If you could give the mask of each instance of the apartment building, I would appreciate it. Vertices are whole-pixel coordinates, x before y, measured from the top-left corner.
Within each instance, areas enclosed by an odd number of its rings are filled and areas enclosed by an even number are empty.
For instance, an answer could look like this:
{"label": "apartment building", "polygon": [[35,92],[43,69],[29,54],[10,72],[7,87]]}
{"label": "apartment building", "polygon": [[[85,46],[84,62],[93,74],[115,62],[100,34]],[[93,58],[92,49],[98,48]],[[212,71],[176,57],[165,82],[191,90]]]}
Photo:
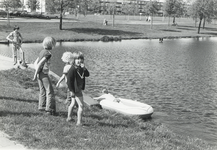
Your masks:
{"label": "apartment building", "polygon": [[[162,9],[163,3],[167,0],[99,0],[101,4],[101,7],[104,5],[112,4],[115,5],[116,8],[118,12],[120,12],[123,5],[126,4],[138,4],[139,8],[141,11],[142,13],[142,7],[147,3],[151,1],[157,1],[159,4],[160,10],[161,8],[160,12]],[[18,9],[19,10],[27,10],[29,12],[34,11],[41,12],[45,12],[46,10],[46,0],[38,0],[39,2],[39,6],[40,8],[36,10],[32,10],[28,7],[27,2],[28,4],[28,0],[20,0],[23,5],[23,7]],[[1,7],[0,9],[5,9],[5,7],[1,5],[4,1],[7,1],[5,0],[0,0],[0,7]],[[190,4],[196,0],[183,0],[188,4]],[[100,8],[102,9],[103,9],[103,8]]]}
{"label": "apartment building", "polygon": [[100,10],[101,12],[104,11],[104,8],[109,6],[109,4],[111,8],[111,4],[114,8],[115,6],[115,10],[117,14],[120,13],[120,14],[123,13],[123,10],[126,5],[128,5],[129,9],[131,5],[132,6],[137,7],[137,11],[140,13],[144,13],[144,6],[148,3],[152,1],[157,1],[159,9],[159,14],[162,14],[163,2],[164,4],[165,0],[100,0],[101,6],[101,10]]}

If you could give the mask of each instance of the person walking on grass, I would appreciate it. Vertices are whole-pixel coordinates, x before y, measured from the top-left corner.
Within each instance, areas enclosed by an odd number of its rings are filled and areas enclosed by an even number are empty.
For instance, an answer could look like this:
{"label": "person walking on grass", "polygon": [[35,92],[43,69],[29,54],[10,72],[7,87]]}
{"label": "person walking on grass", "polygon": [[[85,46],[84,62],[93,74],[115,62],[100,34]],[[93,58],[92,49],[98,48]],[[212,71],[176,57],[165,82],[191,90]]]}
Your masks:
{"label": "person walking on grass", "polygon": [[84,102],[83,101],[83,95],[82,90],[86,89],[85,88],[85,77],[87,77],[89,76],[89,72],[86,68],[84,64],[84,55],[80,52],[74,52],[73,55],[74,60],[70,69],[67,76],[67,84],[70,91],[71,97],[71,103],[68,108],[68,114],[67,119],[66,121],[68,122],[72,120],[72,112],[76,101],[78,105],[77,117],[77,121],[76,125],[79,126],[80,126],[83,124],[81,123],[82,119],[82,115]]}
{"label": "person walking on grass", "polygon": [[[58,88],[60,84],[64,79],[65,83],[67,83],[67,76],[68,72],[72,65],[74,58],[73,59],[73,54],[70,52],[65,52],[64,54],[63,52],[62,59],[61,57],[62,61],[66,64],[65,65],[63,69],[63,73],[59,80],[58,81],[56,85],[57,89]],[[65,103],[65,104],[69,104],[71,103],[70,92],[68,88],[67,93],[67,97]]]}
{"label": "person walking on grass", "polygon": [[22,50],[21,46],[23,39],[19,31],[18,32],[19,28],[20,27],[16,26],[14,27],[14,31],[9,34],[6,38],[8,41],[12,43],[12,52],[14,63],[14,65],[17,65],[18,63],[18,59],[17,54],[19,50],[20,52],[20,59],[19,63],[23,65],[21,66],[27,67],[25,60],[25,57],[23,49]]}
{"label": "person walking on grass", "polygon": [[51,115],[55,115],[56,111],[56,106],[55,99],[54,90],[52,86],[51,81],[48,74],[49,73],[51,54],[52,49],[54,48],[56,44],[56,40],[52,37],[47,37],[43,40],[43,44],[42,44],[44,49],[39,53],[39,55],[34,64],[35,64],[35,73],[33,79],[34,80],[38,79],[39,88],[40,92],[39,93],[39,103],[38,107],[39,111],[46,111],[47,114]]}

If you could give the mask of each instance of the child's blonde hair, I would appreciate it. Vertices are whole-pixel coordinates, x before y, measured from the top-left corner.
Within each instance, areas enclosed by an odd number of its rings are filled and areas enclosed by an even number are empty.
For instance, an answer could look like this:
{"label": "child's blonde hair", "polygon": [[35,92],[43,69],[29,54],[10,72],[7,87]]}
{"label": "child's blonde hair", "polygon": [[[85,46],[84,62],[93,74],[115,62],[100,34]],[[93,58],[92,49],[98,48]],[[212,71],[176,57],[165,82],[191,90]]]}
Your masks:
{"label": "child's blonde hair", "polygon": [[73,52],[72,55],[73,59],[72,64],[75,64],[75,59],[77,59],[79,55],[77,52]]}
{"label": "child's blonde hair", "polygon": [[56,42],[56,40],[52,37],[46,37],[43,41],[43,45],[44,49],[46,49],[51,50],[54,46],[55,48]]}
{"label": "child's blonde hair", "polygon": [[70,52],[64,52],[62,56],[62,58],[61,58],[64,63],[72,63],[74,59],[73,54]]}

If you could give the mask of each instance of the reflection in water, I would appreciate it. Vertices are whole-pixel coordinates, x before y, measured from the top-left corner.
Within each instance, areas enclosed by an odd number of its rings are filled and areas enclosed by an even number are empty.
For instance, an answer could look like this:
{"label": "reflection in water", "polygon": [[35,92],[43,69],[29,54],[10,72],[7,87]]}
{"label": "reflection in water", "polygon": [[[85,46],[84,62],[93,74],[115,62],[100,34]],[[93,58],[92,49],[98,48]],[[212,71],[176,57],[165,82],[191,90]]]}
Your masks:
{"label": "reflection in water", "polygon": [[[176,132],[204,139],[214,144],[217,139],[217,98],[217,38],[193,38],[189,39],[185,39],[166,39],[161,43],[157,40],[129,40],[118,42],[110,42],[106,43],[100,42],[68,42],[58,43],[56,47],[53,51],[52,64],[51,69],[59,75],[61,75],[64,64],[61,60],[62,53],[66,51],[82,51],[85,56],[85,63],[91,75],[87,80],[86,92],[93,96],[97,96],[101,89],[106,87],[117,96],[142,101],[153,106],[155,112],[152,119],[158,120],[166,124]],[[28,61],[34,60],[42,48],[41,44],[23,44],[23,48],[26,50]],[[1,44],[1,52],[8,51],[8,47],[3,49]]]}

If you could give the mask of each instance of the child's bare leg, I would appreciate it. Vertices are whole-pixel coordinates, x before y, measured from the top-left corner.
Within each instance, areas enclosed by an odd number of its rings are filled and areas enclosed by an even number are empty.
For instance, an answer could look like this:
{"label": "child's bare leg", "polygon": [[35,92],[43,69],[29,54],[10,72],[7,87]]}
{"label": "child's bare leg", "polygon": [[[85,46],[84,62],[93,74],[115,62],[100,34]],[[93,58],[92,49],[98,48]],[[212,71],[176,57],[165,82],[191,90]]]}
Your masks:
{"label": "child's bare leg", "polygon": [[18,48],[20,52],[20,59],[23,64],[24,59],[23,55],[23,51],[21,47],[18,47]]}
{"label": "child's bare leg", "polygon": [[17,50],[15,45],[13,45],[12,48],[13,57],[14,61],[14,65],[17,64]]}
{"label": "child's bare leg", "polygon": [[71,98],[71,102],[68,108],[68,115],[66,121],[71,121],[72,119],[72,113],[75,103],[75,98]]}
{"label": "child's bare leg", "polygon": [[77,125],[76,123],[77,126],[81,125],[83,110],[83,96],[81,97],[76,97],[76,101],[78,105],[77,118]]}
{"label": "child's bare leg", "polygon": [[25,55],[23,50],[20,46],[19,51],[20,49],[20,56],[22,64],[24,67],[27,67],[25,59]]}

